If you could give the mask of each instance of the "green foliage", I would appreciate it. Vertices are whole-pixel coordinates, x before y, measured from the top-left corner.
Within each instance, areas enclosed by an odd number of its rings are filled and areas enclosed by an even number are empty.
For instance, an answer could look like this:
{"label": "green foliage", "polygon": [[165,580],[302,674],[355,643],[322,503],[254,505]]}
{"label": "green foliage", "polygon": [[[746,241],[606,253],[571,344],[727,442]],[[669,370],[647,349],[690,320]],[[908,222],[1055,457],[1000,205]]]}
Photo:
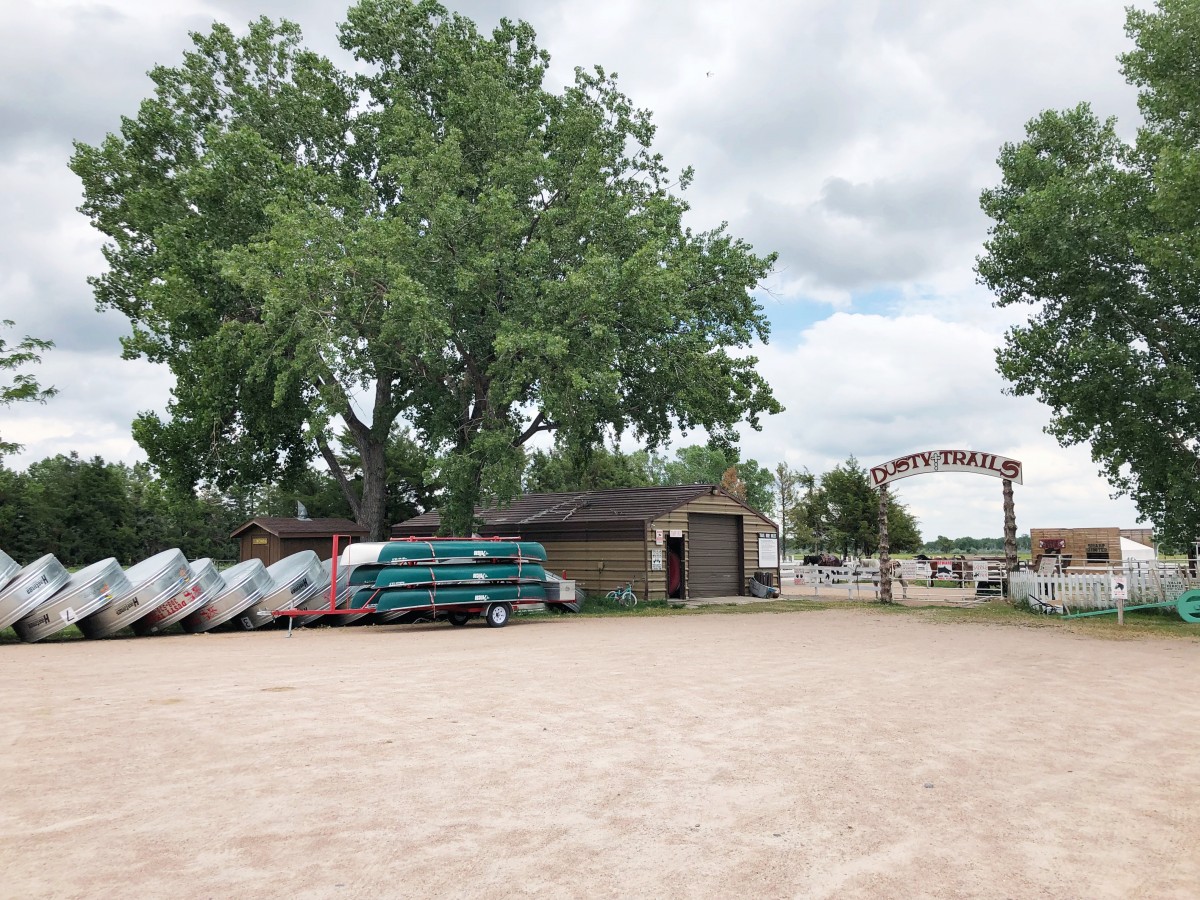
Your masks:
{"label": "green foliage", "polygon": [[228,535],[242,521],[238,511],[214,495],[179,496],[153,476],[144,463],[130,468],[95,457],[85,461],[75,453],[42,459],[20,473],[0,468],[0,545],[13,557],[26,562],[51,552],[64,564],[75,568],[113,556],[126,566],[168,548],[178,547],[192,559],[208,556],[226,560],[236,557],[236,548]]}
{"label": "green foliage", "polygon": [[[9,344],[0,336],[0,372],[7,370],[17,370],[26,365],[39,363],[42,359],[40,353],[53,347],[53,342],[34,338],[27,335],[15,345]],[[10,384],[0,383],[0,407],[10,405],[16,402],[34,402],[43,403],[58,392],[54,387],[43,388],[32,374],[17,371]],[[21,450],[21,445],[0,440],[0,457]],[[11,319],[0,320],[0,329],[11,328],[15,324]]]}
{"label": "green foliage", "polygon": [[[842,555],[872,555],[878,550],[878,524],[879,494],[871,485],[868,473],[852,455],[843,463],[814,480],[810,475],[805,479],[806,493],[796,502],[790,523],[796,547],[833,551]],[[918,523],[905,506],[891,494],[888,507],[889,545],[891,551],[901,553],[916,551],[921,545]]]}
{"label": "green foliage", "polygon": [[647,451],[624,452],[617,448],[597,447],[573,448],[559,440],[551,450],[540,450],[531,454],[525,474],[525,490],[538,493],[644,487],[656,484],[654,468],[657,462]]}
{"label": "green foliage", "polygon": [[1196,300],[1200,269],[1200,87],[1195,70],[1200,53],[1200,4],[1192,0],[1160,0],[1154,10],[1129,9],[1126,28],[1137,47],[1120,58],[1127,81],[1137,86],[1144,123],[1132,145],[1118,137],[1114,120],[1100,120],[1086,103],[1062,112],[1046,111],[1026,125],[1026,140],[1000,149],[1001,185],[983,192],[980,203],[995,224],[977,267],[980,281],[995,292],[999,306],[1030,305],[1029,322],[1011,329],[997,355],[999,369],[1017,394],[1035,396],[1053,410],[1048,430],[1064,445],[1089,443],[1094,461],[1118,492],[1128,494],[1168,541],[1185,544],[1200,533],[1200,310]]}
{"label": "green foliage", "polygon": [[[735,424],[781,410],[744,347],[767,336],[767,319],[749,292],[774,264],[723,229],[696,233],[682,225],[688,170],[675,181],[651,146],[655,127],[603,70],[582,71],[561,94],[542,87],[548,59],[529,24],[502,20],[490,36],[431,0],[362,0],[349,11],[339,39],[360,64],[353,76],[301,47],[296,26],[260,19],[240,38],[222,24],[196,36],[182,67],[154,69],[155,94],[98,147],[78,144],[71,165],[85,186],[84,212],[107,237],[108,272],[93,279],[98,303],[125,313],[135,327],[125,353],[168,362],[177,379],[167,418],[141,416],[134,433],[154,464],[180,486],[210,480],[222,488],[294,480],[316,452],[324,458],[356,517],[380,537],[388,511],[386,446],[396,421],[410,421],[414,440],[438,462],[446,527],[467,532],[478,500],[505,500],[519,490],[526,442],[539,431],[559,431],[571,446],[595,446],[607,429],[632,432],[654,447],[679,426],[731,441]],[[360,486],[345,473],[333,443],[339,418],[360,461]]]}
{"label": "green foliage", "polygon": [[741,460],[735,447],[711,443],[707,445],[694,445],[681,448],[676,451],[674,460],[661,463],[656,479],[657,483],[665,485],[708,484],[723,484],[753,508],[767,513],[774,507],[772,491],[774,477],[771,472],[753,459]]}
{"label": "green foliage", "polygon": [[[933,541],[926,542],[920,549],[927,553],[935,552],[945,554],[955,553],[964,554],[995,553],[1004,553],[1004,537],[986,538],[977,538],[966,536],[952,539],[944,535],[940,535]],[[1030,552],[1030,535],[1027,533],[1017,536],[1017,546],[1018,552]]]}

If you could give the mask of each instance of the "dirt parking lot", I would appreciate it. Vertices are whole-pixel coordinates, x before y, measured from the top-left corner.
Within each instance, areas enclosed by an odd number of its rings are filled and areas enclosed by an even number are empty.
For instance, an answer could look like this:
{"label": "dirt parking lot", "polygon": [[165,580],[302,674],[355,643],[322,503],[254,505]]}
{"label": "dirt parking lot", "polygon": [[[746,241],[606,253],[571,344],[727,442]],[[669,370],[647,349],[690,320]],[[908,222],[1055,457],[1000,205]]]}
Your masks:
{"label": "dirt parking lot", "polygon": [[1195,694],[1200,642],[1175,640],[1107,641],[1045,629],[929,623],[901,613],[835,610],[797,613],[519,621],[501,630],[436,626],[323,629],[286,638],[279,632],[0,646],[0,896],[7,897],[851,897],[1195,897],[1200,891],[1200,709]]}

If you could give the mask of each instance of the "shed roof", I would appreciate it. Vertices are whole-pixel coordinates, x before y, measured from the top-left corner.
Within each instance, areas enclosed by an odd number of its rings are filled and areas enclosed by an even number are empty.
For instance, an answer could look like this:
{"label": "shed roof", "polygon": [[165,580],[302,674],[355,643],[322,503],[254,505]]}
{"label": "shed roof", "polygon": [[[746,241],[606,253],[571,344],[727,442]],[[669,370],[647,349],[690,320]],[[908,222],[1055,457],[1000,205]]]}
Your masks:
{"label": "shed roof", "polygon": [[[476,515],[487,528],[506,527],[516,530],[523,528],[551,528],[557,525],[577,527],[602,523],[633,522],[649,523],[704,495],[719,494],[746,508],[751,509],[719,486],[708,484],[679,485],[556,493],[527,494],[517,498],[508,506],[477,508]],[[440,527],[440,515],[436,511],[425,513],[392,527],[392,536],[424,535]]]}
{"label": "shed roof", "polygon": [[251,528],[256,526],[278,537],[319,537],[337,534],[364,535],[368,533],[368,529],[348,519],[336,517],[329,518],[300,519],[284,517],[257,517],[245,523],[232,533],[230,537],[236,537]]}

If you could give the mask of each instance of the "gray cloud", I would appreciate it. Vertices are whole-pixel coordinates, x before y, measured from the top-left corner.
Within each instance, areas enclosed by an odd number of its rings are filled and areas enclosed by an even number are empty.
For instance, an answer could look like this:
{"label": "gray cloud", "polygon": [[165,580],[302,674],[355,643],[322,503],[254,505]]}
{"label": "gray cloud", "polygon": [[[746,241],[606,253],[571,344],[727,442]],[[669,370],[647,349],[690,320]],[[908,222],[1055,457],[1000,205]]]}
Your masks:
{"label": "gray cloud", "polygon": [[[938,443],[978,446],[1029,458],[1046,478],[1027,493],[1039,524],[1073,524],[1070,515],[1131,525],[1131,507],[1111,504],[1084,451],[1061,451],[1039,432],[1046,412],[1028,401],[1002,397],[990,357],[1006,322],[990,311],[969,270],[987,225],[977,209],[978,192],[997,178],[993,161],[1002,141],[1020,139],[1024,123],[1041,110],[1091,100],[1101,113],[1121,115],[1126,134],[1137,124],[1134,94],[1122,81],[1114,57],[1126,46],[1121,5],[1082,0],[897,1],[893,0],[682,0],[570,3],[563,0],[468,0],[454,5],[486,28],[502,16],[529,19],[553,57],[550,83],[565,83],[577,64],[615,70],[636,105],[654,109],[659,149],[673,169],[696,165],[690,224],[703,229],[728,219],[732,232],[782,256],[771,311],[814,297],[846,304],[857,292],[878,290],[899,298],[888,317],[836,315],[809,328],[799,343],[764,351],[762,367],[790,411],[745,440],[760,461],[788,460],[819,471],[853,452],[866,462]],[[128,327],[117,314],[96,314],[86,277],[101,271],[100,239],[77,212],[80,186],[66,167],[73,139],[97,143],[149,94],[148,68],[179,63],[191,29],[206,30],[215,18],[237,28],[261,14],[298,20],[312,48],[342,61],[334,29],[348,5],[340,0],[111,0],[106,4],[5,4],[0,16],[0,317],[16,319],[18,331],[57,341],[43,371],[65,391],[48,406],[4,411],[30,448],[19,462],[73,449],[123,459],[136,458],[128,427],[137,410],[165,405],[169,380],[160,369],[120,360],[117,339]],[[955,486],[953,506],[941,502],[943,489],[914,481],[902,489],[929,527],[948,533],[997,530],[971,525],[973,514],[994,522],[993,484]]]}

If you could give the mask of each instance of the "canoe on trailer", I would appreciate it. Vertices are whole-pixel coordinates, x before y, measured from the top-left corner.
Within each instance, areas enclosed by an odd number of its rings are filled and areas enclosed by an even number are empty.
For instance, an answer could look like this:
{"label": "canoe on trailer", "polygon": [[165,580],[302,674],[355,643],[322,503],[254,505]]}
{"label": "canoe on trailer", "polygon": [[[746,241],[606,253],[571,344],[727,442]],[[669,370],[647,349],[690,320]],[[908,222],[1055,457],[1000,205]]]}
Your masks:
{"label": "canoe on trailer", "polygon": [[507,624],[513,611],[525,607],[544,607],[546,593],[542,584],[484,584],[476,586],[445,587],[418,589],[411,588],[377,589],[371,593],[380,622],[412,623],[434,619],[444,619],[456,626],[465,625],[473,616],[482,616],[490,627],[502,627]]}
{"label": "canoe on trailer", "polygon": [[546,580],[546,574],[542,565],[534,563],[503,563],[464,565],[452,564],[433,566],[387,566],[377,571],[374,583],[375,588],[452,584],[486,584],[498,582],[542,582]]}
{"label": "canoe on trailer", "polygon": [[399,540],[386,543],[379,550],[377,561],[383,563],[438,561],[442,563],[453,560],[465,563],[483,560],[528,560],[532,562],[546,562],[545,548],[537,542],[447,540],[439,541]]}
{"label": "canoe on trailer", "polygon": [[461,607],[482,607],[495,602],[507,602],[517,605],[543,603],[546,598],[545,589],[539,584],[489,584],[476,587],[464,586],[457,587],[388,589],[380,590],[376,597],[376,610],[380,613],[396,610],[430,609],[450,606]]}

